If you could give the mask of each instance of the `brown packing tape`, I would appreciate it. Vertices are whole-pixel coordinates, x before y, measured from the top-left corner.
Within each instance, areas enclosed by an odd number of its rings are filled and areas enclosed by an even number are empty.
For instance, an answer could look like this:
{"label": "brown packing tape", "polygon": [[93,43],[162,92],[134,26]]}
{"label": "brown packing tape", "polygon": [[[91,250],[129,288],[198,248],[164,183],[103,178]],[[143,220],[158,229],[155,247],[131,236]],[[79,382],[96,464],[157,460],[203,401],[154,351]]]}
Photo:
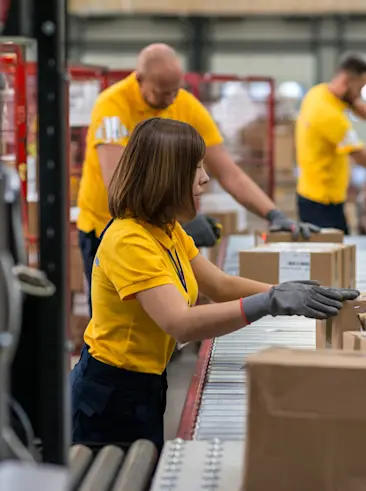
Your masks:
{"label": "brown packing tape", "polygon": [[358,315],[362,313],[366,313],[366,295],[362,294],[357,300],[345,302],[343,307],[337,316],[326,320],[316,320],[316,349],[323,349],[330,346],[333,349],[343,349],[343,336],[345,332],[352,331],[361,331],[361,324]]}

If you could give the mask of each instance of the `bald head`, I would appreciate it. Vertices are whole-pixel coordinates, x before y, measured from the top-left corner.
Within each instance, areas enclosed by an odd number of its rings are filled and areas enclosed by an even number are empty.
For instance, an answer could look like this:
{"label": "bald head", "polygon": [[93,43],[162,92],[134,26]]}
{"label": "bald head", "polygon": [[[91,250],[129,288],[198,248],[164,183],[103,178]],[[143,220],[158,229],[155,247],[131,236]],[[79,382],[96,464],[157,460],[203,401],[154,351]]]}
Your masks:
{"label": "bald head", "polygon": [[180,72],[182,71],[181,63],[176,53],[173,48],[165,44],[151,44],[141,51],[138,57],[136,71],[142,74],[146,75],[167,69],[170,71],[176,70]]}
{"label": "bald head", "polygon": [[146,102],[152,107],[158,109],[164,109],[172,104],[177,94],[182,82],[183,72],[181,63],[175,51],[169,46],[165,44],[152,44],[143,49],[139,54],[136,69],[136,73],[137,79],[140,85],[141,93]]}

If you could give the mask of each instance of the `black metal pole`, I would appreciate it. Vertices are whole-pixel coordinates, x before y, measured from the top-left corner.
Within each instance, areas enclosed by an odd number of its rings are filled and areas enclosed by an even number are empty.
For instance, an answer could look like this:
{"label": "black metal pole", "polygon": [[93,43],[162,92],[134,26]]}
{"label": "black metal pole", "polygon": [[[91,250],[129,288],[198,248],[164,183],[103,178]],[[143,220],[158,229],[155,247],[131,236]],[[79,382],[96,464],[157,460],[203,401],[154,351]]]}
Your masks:
{"label": "black metal pole", "polygon": [[9,5],[9,9],[8,13],[2,34],[2,36],[17,36],[30,37],[32,29],[32,2],[24,0],[10,0]]}
{"label": "black metal pole", "polygon": [[323,65],[322,60],[322,45],[320,39],[322,20],[316,17],[310,20],[311,34],[311,50],[314,56],[314,62],[315,66],[314,75],[314,79],[313,83],[316,84],[320,83],[323,79],[322,68]]}
{"label": "black metal pole", "polygon": [[208,27],[208,19],[204,17],[188,17],[189,33],[189,45],[190,47],[188,55],[188,71],[195,72],[201,73],[207,71],[209,68],[206,52],[206,46]]}
{"label": "black metal pole", "polygon": [[39,191],[40,213],[40,265],[57,288],[56,295],[44,300],[39,318],[39,359],[40,435],[43,446],[43,461],[56,464],[66,464],[69,441],[69,427],[68,420],[70,409],[67,393],[66,342],[67,309],[68,305],[67,290],[69,215],[68,190],[67,141],[66,137],[67,125],[66,87],[65,32],[66,8],[65,0],[34,0],[34,35],[38,44],[38,97],[39,119]]}

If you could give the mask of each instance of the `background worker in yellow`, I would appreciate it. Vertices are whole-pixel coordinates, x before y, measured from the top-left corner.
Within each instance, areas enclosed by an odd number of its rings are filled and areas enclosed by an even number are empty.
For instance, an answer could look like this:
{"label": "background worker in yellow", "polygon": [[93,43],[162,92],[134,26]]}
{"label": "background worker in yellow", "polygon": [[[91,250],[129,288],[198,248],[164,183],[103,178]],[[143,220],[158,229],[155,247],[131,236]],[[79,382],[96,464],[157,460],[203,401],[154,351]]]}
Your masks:
{"label": "background worker in yellow", "polygon": [[104,91],[99,97],[95,105],[87,138],[86,153],[78,201],[80,212],[77,223],[80,234],[80,244],[83,255],[86,275],[89,280],[94,256],[99,243],[98,239],[110,218],[108,207],[108,186],[132,131],[139,122],[157,116],[189,123],[198,131],[205,141],[207,148],[205,163],[208,170],[235,199],[251,211],[264,218],[279,229],[292,230],[296,233],[310,234],[308,228],[289,219],[276,209],[272,201],[233,161],[223,146],[223,140],[214,122],[208,112],[196,98],[181,87],[183,79],[183,71],[177,55],[169,46],[159,44],[149,46],[141,52],[135,73]]}
{"label": "background worker in yellow", "polygon": [[296,142],[297,160],[299,171],[297,190],[298,196],[298,207],[300,220],[312,223],[320,227],[329,228],[336,228],[348,233],[348,228],[344,212],[344,206],[347,196],[350,174],[350,157],[359,165],[366,167],[366,149],[353,128],[349,117],[351,111],[366,120],[366,105],[361,99],[361,90],[366,84],[366,60],[356,55],[349,55],[343,59],[332,81],[328,84],[320,84],[312,88],[304,98],[296,124]]}

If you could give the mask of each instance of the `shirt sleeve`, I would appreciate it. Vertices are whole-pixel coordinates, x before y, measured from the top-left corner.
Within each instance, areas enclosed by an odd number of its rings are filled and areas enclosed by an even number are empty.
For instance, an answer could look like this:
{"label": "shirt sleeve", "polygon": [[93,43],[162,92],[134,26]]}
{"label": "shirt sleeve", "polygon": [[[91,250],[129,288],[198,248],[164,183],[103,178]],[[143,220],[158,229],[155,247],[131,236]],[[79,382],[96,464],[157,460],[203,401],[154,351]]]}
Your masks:
{"label": "shirt sleeve", "polygon": [[332,113],[323,112],[327,115],[322,118],[320,114],[316,119],[316,124],[320,133],[321,133],[323,137],[336,147],[336,152],[341,155],[347,155],[362,148],[363,144],[359,138],[356,132],[353,128],[351,122],[345,114],[339,115],[339,112]]}
{"label": "shirt sleeve", "polygon": [[341,155],[347,155],[363,148],[363,142],[359,138],[356,131],[355,131],[350,124],[349,128],[346,132],[343,139],[338,143],[337,148],[337,153]]}
{"label": "shirt sleeve", "polygon": [[189,261],[191,261],[199,254],[199,250],[196,246],[193,239],[185,232],[182,226],[178,223],[176,225],[178,234],[180,239],[183,246],[186,251]]}
{"label": "shirt sleeve", "polygon": [[163,259],[161,252],[154,242],[136,233],[121,237],[117,235],[107,242],[103,251],[106,261],[105,271],[107,276],[118,292],[121,300],[126,300],[140,292],[156,287],[168,284],[175,284]]}
{"label": "shirt sleeve", "polygon": [[128,108],[124,112],[121,105],[121,107],[112,101],[98,101],[92,113],[91,130],[92,146],[94,147],[103,144],[110,144],[119,145],[125,147],[127,144],[129,136],[128,125]]}
{"label": "shirt sleeve", "polygon": [[205,141],[207,147],[214,146],[223,143],[223,138],[217,126],[208,110],[203,106],[201,102],[196,99],[192,94],[187,94],[189,100],[191,119],[189,122],[199,133]]}

